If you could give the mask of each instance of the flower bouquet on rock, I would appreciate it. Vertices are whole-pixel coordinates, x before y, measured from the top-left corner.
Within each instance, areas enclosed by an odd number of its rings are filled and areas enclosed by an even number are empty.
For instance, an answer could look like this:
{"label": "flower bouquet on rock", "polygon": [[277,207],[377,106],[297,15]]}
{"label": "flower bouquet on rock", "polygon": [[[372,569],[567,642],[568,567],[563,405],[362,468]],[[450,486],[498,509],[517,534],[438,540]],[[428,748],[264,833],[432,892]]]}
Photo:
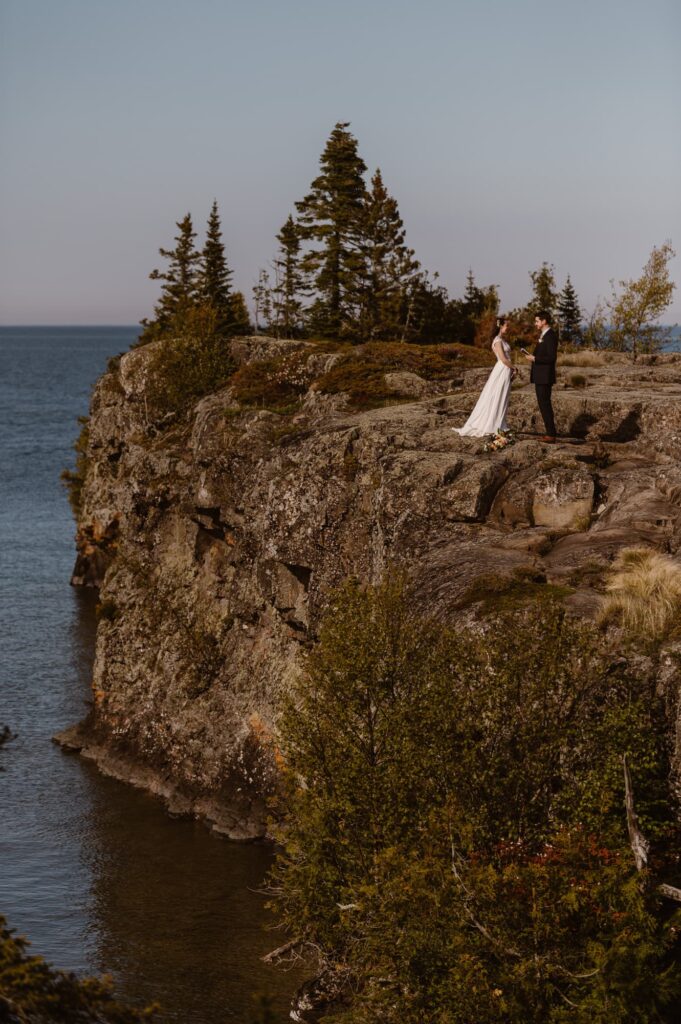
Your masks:
{"label": "flower bouquet on rock", "polygon": [[515,443],[516,438],[510,430],[504,431],[500,430],[496,434],[492,435],[491,439],[485,443],[482,450],[486,453],[491,452],[496,452],[502,450]]}

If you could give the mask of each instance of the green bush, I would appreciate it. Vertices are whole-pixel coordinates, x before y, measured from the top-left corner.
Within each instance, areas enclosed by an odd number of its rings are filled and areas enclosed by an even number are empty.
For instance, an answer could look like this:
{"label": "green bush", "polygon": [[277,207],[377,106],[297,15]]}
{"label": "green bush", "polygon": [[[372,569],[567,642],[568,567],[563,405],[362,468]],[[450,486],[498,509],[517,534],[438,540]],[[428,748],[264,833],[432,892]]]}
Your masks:
{"label": "green bush", "polygon": [[636,873],[623,808],[622,754],[629,754],[641,825],[654,844],[656,869],[672,882],[674,865],[664,852],[675,836],[662,707],[651,686],[610,663],[594,630],[571,622],[556,603],[496,621],[483,638],[457,633],[420,616],[400,581],[391,581],[374,590],[348,583],[336,593],[296,692],[287,700],[281,718],[282,754],[286,766],[281,853],[272,880],[282,921],[321,955],[322,965],[346,977],[350,1006],[339,1018],[354,1024],[471,1024],[521,1024],[669,1021],[681,981],[676,937],[681,915],[662,913],[649,875]]}
{"label": "green bush", "polygon": [[201,398],[218,390],[227,384],[237,367],[230,353],[230,341],[218,332],[215,312],[209,305],[190,308],[177,322],[173,334],[159,342],[150,362],[147,392],[150,404],[157,414],[164,416],[170,413],[182,414]]}
{"label": "green bush", "polygon": [[388,387],[385,380],[385,373],[399,371],[413,372],[427,380],[449,380],[465,368],[491,365],[493,358],[489,352],[463,345],[448,345],[426,346],[399,343],[373,342],[358,346],[342,355],[333,367],[316,382],[316,387],[326,394],[347,393],[350,397],[351,405],[357,408],[369,408],[382,405],[390,401],[399,400],[399,395]]}
{"label": "green bush", "polygon": [[62,470],[60,477],[67,490],[69,503],[75,518],[79,519],[82,503],[82,492],[88,467],[87,450],[89,439],[89,417],[83,416],[77,418],[81,428],[78,437],[72,446],[76,454],[76,463],[75,470],[66,469]]}
{"label": "green bush", "polygon": [[106,981],[92,978],[79,979],[73,974],[54,970],[40,957],[27,954],[27,941],[15,936],[0,915],[0,1020],[13,1024],[40,1024],[48,1022],[70,1024],[77,1022],[84,1024],[138,1024],[156,1017],[154,1008],[137,1010],[123,1006],[115,1001],[110,984]]}
{"label": "green bush", "polygon": [[232,381],[232,395],[242,405],[266,409],[283,414],[289,414],[298,410],[302,398],[314,378],[308,366],[310,350],[303,350],[264,360],[256,360],[245,364],[236,372]]}

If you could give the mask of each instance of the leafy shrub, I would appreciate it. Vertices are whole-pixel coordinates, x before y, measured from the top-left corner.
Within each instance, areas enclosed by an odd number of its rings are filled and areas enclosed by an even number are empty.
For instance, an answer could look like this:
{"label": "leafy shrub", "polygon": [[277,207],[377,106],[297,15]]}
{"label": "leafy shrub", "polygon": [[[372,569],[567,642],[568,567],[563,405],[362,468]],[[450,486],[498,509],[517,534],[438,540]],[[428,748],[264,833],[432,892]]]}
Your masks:
{"label": "leafy shrub", "polygon": [[660,639],[667,635],[678,623],[681,610],[681,565],[668,556],[647,548],[635,547],[622,550],[613,565],[613,571],[606,584],[607,596],[601,614],[601,621],[619,620],[628,631],[643,638]]}
{"label": "leafy shrub", "polygon": [[636,872],[623,811],[622,754],[627,752],[636,784],[637,808],[644,829],[655,843],[658,869],[673,870],[662,853],[675,834],[661,706],[651,686],[609,663],[593,630],[570,621],[557,605],[547,602],[541,612],[499,619],[484,638],[457,633],[420,616],[399,580],[371,590],[348,582],[335,595],[296,692],[285,702],[281,723],[287,821],[279,833],[283,847],[272,879],[282,920],[321,955],[322,966],[347,977],[348,1008],[338,1018],[354,1024],[489,1024],[540,1024],[566,1022],[613,1024],[670,1020],[681,985],[677,938],[681,914],[663,914],[647,880]]}
{"label": "leafy shrub", "polygon": [[87,450],[89,439],[89,417],[82,416],[77,418],[81,428],[79,434],[73,445],[73,449],[76,453],[76,463],[75,470],[65,469],[61,471],[60,478],[67,490],[69,503],[75,518],[79,519],[82,503],[82,493],[88,466]]}
{"label": "leafy shrub", "polygon": [[116,1003],[109,982],[92,978],[79,979],[73,974],[54,970],[40,957],[27,954],[25,940],[14,935],[0,915],[0,1020],[18,1024],[37,1024],[41,1022],[81,1022],[85,1024],[135,1024],[155,1018],[154,1008],[139,1011]]}
{"label": "leafy shrub", "polygon": [[237,367],[230,354],[229,341],[218,333],[215,310],[208,306],[192,307],[178,320],[173,335],[159,342],[150,364],[149,373],[148,397],[155,410],[162,415],[170,413],[182,414],[201,398],[225,386]]}
{"label": "leafy shrub", "polygon": [[263,408],[280,413],[290,413],[297,410],[302,397],[308,389],[313,379],[313,375],[308,365],[310,354],[309,350],[290,353],[271,359],[253,361],[245,364],[236,372],[232,381],[232,393],[235,399],[243,405]]}
{"label": "leafy shrub", "polygon": [[399,343],[371,342],[357,347],[343,355],[330,370],[315,383],[318,390],[328,394],[347,393],[353,406],[357,408],[370,408],[401,397],[387,386],[384,375],[392,371],[406,371],[415,373],[427,380],[449,380],[464,368],[492,365],[494,358],[490,352],[463,345],[444,345],[424,346]]}

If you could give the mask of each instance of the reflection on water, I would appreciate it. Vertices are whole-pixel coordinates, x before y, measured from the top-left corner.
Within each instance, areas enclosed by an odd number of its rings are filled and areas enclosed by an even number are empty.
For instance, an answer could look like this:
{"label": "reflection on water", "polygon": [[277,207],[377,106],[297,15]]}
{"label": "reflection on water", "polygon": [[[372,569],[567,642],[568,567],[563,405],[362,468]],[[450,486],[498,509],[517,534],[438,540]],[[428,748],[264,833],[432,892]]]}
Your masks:
{"label": "reflection on water", "polygon": [[250,1024],[253,992],[266,992],[274,996],[278,1020],[286,1021],[290,997],[301,978],[262,964],[260,956],[284,940],[271,930],[263,897],[251,891],[260,888],[272,855],[267,847],[236,845],[213,836],[197,822],[169,818],[158,800],[99,774],[91,765],[53,745],[51,735],[84,716],[87,709],[95,630],[95,594],[68,588],[73,558],[73,524],[58,478],[60,469],[72,462],[70,447],[77,429],[75,418],[86,411],[90,386],[110,355],[128,347],[135,329],[74,329],[0,329],[0,558],[0,718],[18,735],[1,754],[6,771],[0,775],[0,910],[18,932],[30,936],[35,950],[57,966],[82,973],[111,972],[121,996],[139,1003],[161,1002],[163,1020],[202,1024]]}

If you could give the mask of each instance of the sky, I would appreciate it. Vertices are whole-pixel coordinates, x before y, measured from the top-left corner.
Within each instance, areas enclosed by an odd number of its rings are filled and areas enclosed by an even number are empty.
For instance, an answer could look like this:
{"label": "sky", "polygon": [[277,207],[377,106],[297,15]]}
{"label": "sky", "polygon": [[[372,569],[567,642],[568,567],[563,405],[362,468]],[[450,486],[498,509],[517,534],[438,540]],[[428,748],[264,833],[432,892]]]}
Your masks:
{"label": "sky", "polygon": [[[370,174],[379,165],[387,187],[397,200],[415,256],[458,298],[470,267],[479,285],[498,284],[503,310],[525,303],[530,295],[529,271],[552,262],[560,288],[568,273],[587,312],[617,281],[639,276],[652,248],[670,238],[681,254],[681,4],[674,0],[343,0],[0,0],[0,324],[131,324],[151,314],[160,288],[148,272],[164,265],[157,249],[172,246],[176,221],[190,211],[201,241],[212,201],[217,199],[234,285],[250,296],[260,268],[268,266],[276,250],[275,235],[318,172],[319,156],[336,121],[349,121]],[[665,321],[681,321],[681,255],[669,267],[679,287]]]}

